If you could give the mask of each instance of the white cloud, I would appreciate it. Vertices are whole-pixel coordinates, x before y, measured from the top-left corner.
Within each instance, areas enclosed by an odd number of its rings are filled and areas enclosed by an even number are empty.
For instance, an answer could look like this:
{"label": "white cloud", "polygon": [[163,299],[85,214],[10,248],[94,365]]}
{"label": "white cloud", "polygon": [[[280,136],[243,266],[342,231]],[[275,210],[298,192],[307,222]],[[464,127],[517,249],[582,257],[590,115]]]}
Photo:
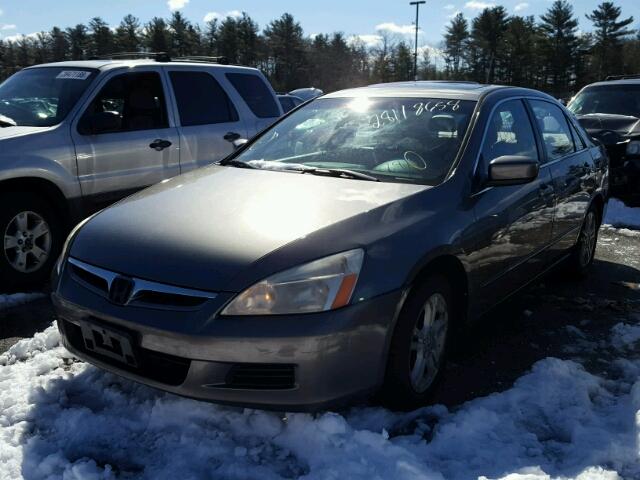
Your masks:
{"label": "white cloud", "polygon": [[381,35],[369,34],[362,34],[360,35],[354,35],[348,38],[348,42],[351,44],[361,42],[367,47],[373,47],[377,46],[381,43],[382,39]]}
{"label": "white cloud", "polygon": [[455,10],[455,5],[451,4],[448,4],[443,7],[445,10],[449,10],[450,11]]}
{"label": "white cloud", "polygon": [[0,26],[0,30],[13,30],[17,29],[17,26],[14,24],[3,24],[1,25]]}
{"label": "white cloud", "polygon": [[227,17],[238,18],[242,16],[242,12],[238,10],[232,10],[225,13],[221,13],[213,11],[206,14],[203,19],[204,22],[209,22],[215,20],[222,20]]}
{"label": "white cloud", "polygon": [[494,5],[496,4],[487,2],[475,0],[471,0],[466,3],[465,6],[466,9],[477,10],[483,10],[486,8],[490,8],[496,6]]}
{"label": "white cloud", "polygon": [[189,2],[189,0],[168,0],[167,3],[168,6],[171,11],[176,11],[181,9],[185,7]]}
{"label": "white cloud", "polygon": [[34,32],[26,35],[22,34],[17,34],[4,37],[3,38],[4,41],[12,42],[16,42],[21,40],[25,38],[29,38],[34,39],[38,38],[38,32]]}
{"label": "white cloud", "polygon": [[387,23],[382,23],[376,26],[375,29],[377,31],[387,31],[391,33],[404,34],[410,34],[415,33],[415,26],[411,25],[399,25],[393,22],[385,22]]}
{"label": "white cloud", "polygon": [[514,11],[517,12],[527,9],[529,6],[529,4],[525,2],[521,2],[523,3],[519,3],[514,7]]}
{"label": "white cloud", "polygon": [[451,19],[452,19],[458,15],[458,14],[463,13],[459,10],[455,10],[457,11],[454,11],[448,15],[446,16]]}

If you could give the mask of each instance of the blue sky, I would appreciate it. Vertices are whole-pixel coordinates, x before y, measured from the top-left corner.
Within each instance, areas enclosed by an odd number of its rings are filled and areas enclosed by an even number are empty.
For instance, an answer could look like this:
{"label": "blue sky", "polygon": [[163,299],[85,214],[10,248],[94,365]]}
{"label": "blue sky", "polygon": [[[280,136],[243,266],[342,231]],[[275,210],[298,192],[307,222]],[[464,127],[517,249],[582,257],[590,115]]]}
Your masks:
{"label": "blue sky", "polygon": [[[215,15],[237,14],[241,11],[247,11],[263,27],[271,20],[286,12],[292,13],[301,23],[306,34],[341,31],[349,35],[358,35],[368,42],[374,42],[381,31],[386,31],[399,35],[406,35],[410,39],[415,10],[408,5],[409,0],[323,0],[319,1],[297,0],[87,0],[0,0],[0,38],[4,38],[47,30],[54,25],[65,27],[81,22],[87,23],[93,16],[100,16],[112,25],[116,25],[125,14],[132,13],[144,22],[153,16],[169,16],[172,10],[181,10],[191,21],[203,24],[205,17],[210,18]],[[485,6],[496,3],[504,5],[510,13],[538,16],[550,6],[552,0],[427,0],[427,4],[421,8],[421,28],[420,43],[437,46],[450,16],[461,10],[470,19]],[[591,24],[583,15],[593,9],[601,0],[574,0],[574,8],[580,19],[580,28],[587,31]],[[634,28],[640,28],[640,0],[617,0],[625,16],[634,15]]]}

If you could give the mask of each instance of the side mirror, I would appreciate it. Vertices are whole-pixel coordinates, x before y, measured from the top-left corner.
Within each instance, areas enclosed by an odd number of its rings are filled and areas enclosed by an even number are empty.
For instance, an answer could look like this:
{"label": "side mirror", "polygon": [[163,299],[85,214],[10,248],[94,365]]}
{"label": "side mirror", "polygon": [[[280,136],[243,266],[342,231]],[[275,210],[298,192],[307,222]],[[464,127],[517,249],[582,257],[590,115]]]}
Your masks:
{"label": "side mirror", "polygon": [[539,163],[537,159],[523,156],[513,156],[509,155],[496,158],[489,163],[489,175],[488,186],[517,185],[528,183],[536,179],[539,171]]}
{"label": "side mirror", "polygon": [[84,134],[91,134],[93,135],[120,131],[122,127],[122,122],[120,117],[116,112],[106,111],[104,112],[97,112],[86,117],[82,120],[81,131]]}

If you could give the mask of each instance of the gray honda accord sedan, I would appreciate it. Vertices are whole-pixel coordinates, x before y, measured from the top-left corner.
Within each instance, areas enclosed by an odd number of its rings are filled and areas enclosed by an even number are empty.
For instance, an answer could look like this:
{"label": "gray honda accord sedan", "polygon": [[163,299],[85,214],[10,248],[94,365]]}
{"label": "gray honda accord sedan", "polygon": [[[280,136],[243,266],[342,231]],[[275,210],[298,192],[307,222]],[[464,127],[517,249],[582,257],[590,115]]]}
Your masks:
{"label": "gray honda accord sedan", "polygon": [[457,341],[455,332],[560,262],[577,274],[585,273],[593,259],[598,230],[607,201],[608,158],[563,106],[546,94],[527,89],[464,83],[412,82],[365,87],[325,95],[293,111],[223,161],[164,182],[136,194],[86,220],[71,233],[55,271],[53,298],[64,345],[76,356],[114,373],[176,394],[223,403],[284,410],[314,410],[375,392],[391,407],[408,408],[427,402],[441,378],[448,348]]}

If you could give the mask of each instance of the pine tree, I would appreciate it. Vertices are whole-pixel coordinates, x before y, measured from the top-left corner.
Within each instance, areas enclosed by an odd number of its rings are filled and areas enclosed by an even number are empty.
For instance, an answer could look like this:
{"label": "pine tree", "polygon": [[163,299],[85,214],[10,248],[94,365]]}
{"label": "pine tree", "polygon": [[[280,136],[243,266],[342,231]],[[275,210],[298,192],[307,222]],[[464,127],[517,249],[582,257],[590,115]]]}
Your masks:
{"label": "pine tree", "polygon": [[128,13],[122,20],[116,30],[115,35],[115,50],[122,52],[138,52],[141,47],[141,28],[139,20],[134,16]]}
{"label": "pine tree", "polygon": [[170,33],[164,20],[164,19],[158,17],[154,17],[146,24],[145,29],[146,30],[144,43],[147,49],[153,52],[170,52]]}
{"label": "pine tree", "polygon": [[402,41],[396,45],[392,53],[392,62],[391,67],[393,72],[392,79],[396,81],[407,81],[414,78],[414,63],[413,54],[407,44],[403,41]]}
{"label": "pine tree", "polygon": [[633,34],[635,30],[625,28],[633,22],[633,17],[629,17],[625,19],[619,20],[621,13],[621,8],[614,5],[613,2],[605,1],[598,6],[591,14],[587,14],[586,18],[592,21],[595,27],[594,36],[595,43],[593,48],[595,56],[595,64],[600,77],[603,78],[608,75],[621,72],[623,68],[623,58],[620,54],[622,47],[622,39]]}
{"label": "pine tree", "polygon": [[505,61],[502,81],[510,85],[529,86],[538,85],[539,77],[538,71],[539,67],[538,51],[540,39],[533,15],[528,17],[514,16],[509,19],[508,26],[504,39],[505,45]]}
{"label": "pine tree", "polygon": [[451,22],[446,28],[446,32],[444,38],[444,52],[445,62],[447,66],[448,74],[455,79],[460,79],[462,76],[462,64],[465,52],[465,48],[469,38],[468,23],[463,14],[459,12],[451,21]]}
{"label": "pine tree", "polygon": [[63,61],[67,59],[69,54],[69,44],[65,35],[60,28],[56,26],[52,28],[48,35],[49,45],[48,49],[49,49],[52,61]]}
{"label": "pine tree", "polygon": [[577,32],[578,22],[573,13],[573,6],[567,0],[555,0],[547,12],[541,16],[540,29],[543,35],[541,50],[546,77],[545,87],[557,95],[564,95],[571,90],[573,76],[576,69],[576,58],[578,45]]}
{"label": "pine tree", "polygon": [[496,79],[496,71],[500,69],[503,58],[504,45],[503,41],[507,28],[507,13],[503,6],[497,6],[490,8],[486,8],[473,20],[469,43],[471,46],[470,52],[473,55],[465,59],[469,65],[474,79],[480,81],[487,83],[493,83]]}
{"label": "pine tree", "polygon": [[99,17],[95,17],[89,22],[89,27],[91,34],[88,54],[92,57],[98,57],[107,55],[113,52],[114,48],[114,37],[113,33],[106,22]]}
{"label": "pine tree", "polygon": [[89,37],[87,31],[87,27],[83,24],[77,24],[75,27],[66,29],[66,35],[70,50],[70,56],[72,60],[78,60],[85,59],[89,42]]}
{"label": "pine tree", "polygon": [[270,62],[272,66],[271,78],[277,90],[289,91],[308,84],[308,66],[305,49],[306,45],[302,28],[290,13],[285,13],[280,18],[270,22],[264,32],[265,38],[269,47]]}

